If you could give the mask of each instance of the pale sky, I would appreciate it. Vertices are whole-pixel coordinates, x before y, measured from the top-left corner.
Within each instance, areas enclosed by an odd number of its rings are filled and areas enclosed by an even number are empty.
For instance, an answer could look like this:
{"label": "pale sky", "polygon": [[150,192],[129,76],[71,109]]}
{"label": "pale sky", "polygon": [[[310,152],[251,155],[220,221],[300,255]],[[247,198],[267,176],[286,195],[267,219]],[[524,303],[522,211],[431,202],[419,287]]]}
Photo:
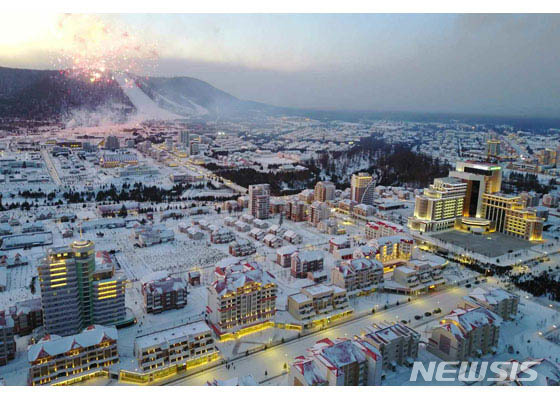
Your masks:
{"label": "pale sky", "polygon": [[238,97],[281,106],[347,110],[453,112],[533,116],[557,116],[560,112],[560,15],[486,15],[326,14],[275,15],[265,14],[160,14],[84,15],[2,14],[0,26],[0,66],[59,69],[78,57],[81,65],[103,65],[110,69],[128,68],[137,73],[168,76],[189,76],[201,79]]}

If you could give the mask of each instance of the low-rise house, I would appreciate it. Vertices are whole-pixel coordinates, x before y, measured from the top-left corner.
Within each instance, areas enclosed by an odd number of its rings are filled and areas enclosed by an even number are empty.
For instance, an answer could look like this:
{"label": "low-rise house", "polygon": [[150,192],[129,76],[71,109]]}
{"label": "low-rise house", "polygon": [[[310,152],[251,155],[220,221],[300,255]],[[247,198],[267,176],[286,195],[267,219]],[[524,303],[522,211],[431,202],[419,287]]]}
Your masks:
{"label": "low-rise house", "polygon": [[254,228],[249,232],[249,236],[259,241],[263,239],[266,236],[266,232],[263,230],[259,228]]}
{"label": "low-rise house", "polygon": [[175,237],[173,231],[163,226],[149,226],[140,228],[137,234],[138,236],[137,241],[139,246],[143,247],[147,247],[163,243],[174,241]]}
{"label": "low-rise house", "polygon": [[224,218],[224,224],[229,227],[233,227],[237,221],[237,219],[236,218],[232,216],[227,216],[229,217]]}
{"label": "low-rise house", "polygon": [[248,224],[252,224],[255,218],[255,217],[251,216],[253,215],[248,214],[244,214],[241,216],[241,220],[246,223]]}
{"label": "low-rise house", "polygon": [[256,253],[256,248],[253,243],[245,239],[239,238],[235,241],[229,244],[229,254],[233,256],[240,257],[248,256],[248,255]]}
{"label": "low-rise house", "polygon": [[285,232],[286,230],[278,225],[274,224],[275,225],[271,225],[267,232],[278,236],[282,236]]}
{"label": "low-rise house", "polygon": [[339,237],[331,238],[329,241],[329,253],[333,254],[337,250],[343,249],[347,249],[351,248],[351,241],[349,237],[347,236],[337,236]]}
{"label": "low-rise house", "polygon": [[287,241],[292,244],[300,244],[303,240],[301,235],[291,230],[287,230],[283,235],[283,239]]}
{"label": "low-rise house", "polygon": [[201,283],[201,273],[198,271],[189,271],[188,274],[188,281],[191,286],[199,286]]}
{"label": "low-rise house", "polygon": [[188,238],[194,240],[200,240],[204,238],[204,233],[199,229],[195,227],[189,227],[186,231]]}
{"label": "low-rise house", "polygon": [[238,221],[234,223],[234,228],[239,232],[249,232],[251,228],[251,227],[249,224],[242,221]]}
{"label": "low-rise house", "polygon": [[347,261],[352,259],[354,255],[355,249],[351,248],[343,248],[339,249],[334,249],[333,253],[332,253],[335,259],[338,260],[345,260]]}
{"label": "low-rise house", "polygon": [[375,209],[373,206],[364,204],[359,204],[354,207],[352,211],[352,215],[357,218],[362,219],[369,220],[375,213]]}
{"label": "low-rise house", "polygon": [[283,243],[282,238],[272,234],[267,234],[263,239],[263,243],[272,248],[277,248],[281,247]]}
{"label": "low-rise house", "polygon": [[236,239],[235,238],[234,234],[228,229],[224,228],[220,228],[216,230],[211,232],[210,239],[212,243],[217,244],[222,244],[231,242]]}
{"label": "low-rise house", "polygon": [[257,219],[257,218],[253,220],[253,226],[257,228],[265,230],[265,229],[269,228],[269,223],[260,219]]}
{"label": "low-rise house", "polygon": [[298,251],[296,246],[291,245],[287,245],[280,248],[276,251],[276,263],[282,267],[285,268],[290,268],[291,266],[291,258],[294,253]]}

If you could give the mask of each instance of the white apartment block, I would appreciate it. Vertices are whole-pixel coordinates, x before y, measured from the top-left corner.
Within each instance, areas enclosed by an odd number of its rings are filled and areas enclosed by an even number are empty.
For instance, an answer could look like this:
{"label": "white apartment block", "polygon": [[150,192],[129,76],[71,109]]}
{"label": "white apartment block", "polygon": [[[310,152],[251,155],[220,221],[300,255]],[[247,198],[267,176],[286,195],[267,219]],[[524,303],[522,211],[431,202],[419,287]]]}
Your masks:
{"label": "white apartment block", "polygon": [[346,290],[337,286],[331,285],[318,284],[305,287],[298,293],[288,296],[288,311],[296,320],[310,320],[321,314],[330,314],[336,311],[337,313],[349,309],[348,299]]}
{"label": "white apartment block", "polygon": [[202,321],[192,323],[135,337],[134,346],[134,354],[137,360],[139,371],[146,372],[156,371],[174,365],[187,368],[194,363],[208,361],[212,361],[218,354],[218,350],[212,337],[212,331],[208,325]]}

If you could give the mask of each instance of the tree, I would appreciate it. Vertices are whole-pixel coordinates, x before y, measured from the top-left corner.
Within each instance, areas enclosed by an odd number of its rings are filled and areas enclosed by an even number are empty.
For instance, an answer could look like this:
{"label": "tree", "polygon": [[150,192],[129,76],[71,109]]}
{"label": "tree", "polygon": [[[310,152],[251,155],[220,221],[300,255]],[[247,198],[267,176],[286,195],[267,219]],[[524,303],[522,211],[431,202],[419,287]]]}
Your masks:
{"label": "tree", "polygon": [[124,218],[128,215],[127,210],[125,205],[123,204],[120,210],[118,215],[120,216],[118,217]]}

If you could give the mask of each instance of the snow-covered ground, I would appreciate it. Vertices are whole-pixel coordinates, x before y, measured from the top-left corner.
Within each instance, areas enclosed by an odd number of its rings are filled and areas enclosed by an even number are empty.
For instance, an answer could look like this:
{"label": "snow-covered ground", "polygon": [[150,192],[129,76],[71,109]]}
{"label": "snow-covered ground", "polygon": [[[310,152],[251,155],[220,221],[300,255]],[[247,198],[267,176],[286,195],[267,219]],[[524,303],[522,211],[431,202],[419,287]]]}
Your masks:
{"label": "snow-covered ground", "polygon": [[135,107],[137,111],[137,115],[146,120],[154,119],[163,120],[171,120],[180,118],[184,118],[161,108],[148,96],[134,83],[134,81],[122,74],[116,74],[115,78],[126,95]]}

